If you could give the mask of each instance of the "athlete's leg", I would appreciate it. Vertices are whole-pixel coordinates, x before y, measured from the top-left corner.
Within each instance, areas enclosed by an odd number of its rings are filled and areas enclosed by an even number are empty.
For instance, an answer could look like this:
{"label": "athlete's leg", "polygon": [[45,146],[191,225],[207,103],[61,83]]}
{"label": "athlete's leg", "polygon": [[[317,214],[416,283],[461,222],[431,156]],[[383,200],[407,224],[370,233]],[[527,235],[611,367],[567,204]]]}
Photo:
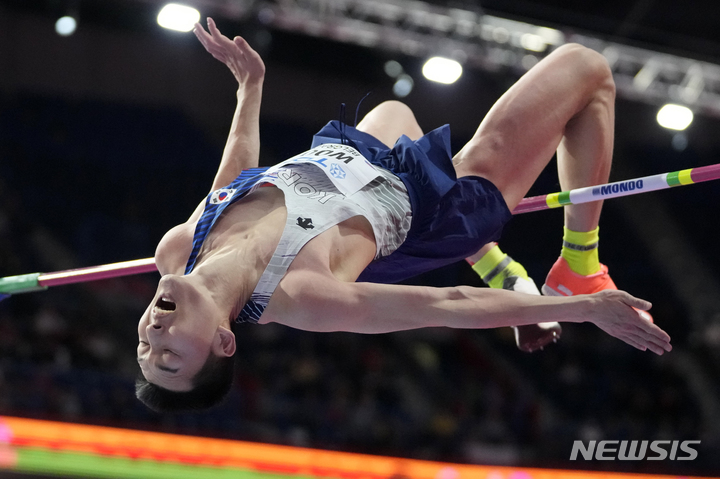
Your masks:
{"label": "athlete's leg", "polygon": [[[473,138],[453,159],[459,176],[476,175],[487,178],[498,187],[511,211],[518,204],[557,150],[560,182],[563,190],[607,182],[612,157],[615,90],[610,68],[602,55],[579,45],[564,45],[552,53],[527,73],[501,97],[482,122]],[[597,202],[566,207],[566,226],[578,232],[596,228],[602,204]]]}
{"label": "athlete's leg", "polygon": [[[610,68],[602,55],[578,45],[565,45],[550,55],[518,81],[493,107],[470,142],[454,159],[459,176],[474,174],[490,179],[501,191],[510,209],[517,205],[557,148],[559,176],[562,189],[566,190],[607,182],[611,164],[613,141],[615,88]],[[587,294],[615,287],[604,266],[599,263],[597,255],[598,233],[597,229],[602,203],[565,206],[565,234],[561,257],[552,268],[543,287],[543,293],[560,295]],[[647,312],[638,312],[647,319],[653,319]]]}
{"label": "athlete's leg", "polygon": [[[496,243],[487,243],[477,253],[466,258],[471,267],[480,277],[485,284],[492,288],[503,289],[529,294],[540,295],[538,288],[523,266],[508,255],[504,253]],[[524,326],[513,327],[516,343],[519,349],[526,352],[531,352],[541,349],[552,342],[556,342],[560,337],[563,330],[558,322],[545,322],[545,323],[522,325]]]}
{"label": "athlete's leg", "polygon": [[423,136],[423,132],[418,124],[412,111],[408,106],[398,101],[387,101],[378,105],[365,116],[357,126],[357,129],[373,136],[391,148],[401,135],[407,135],[411,140],[416,140]]}
{"label": "athlete's leg", "polygon": [[[501,191],[511,210],[518,204],[557,149],[559,176],[563,190],[606,182],[609,175],[612,153],[614,113],[614,84],[605,60],[597,53],[576,45],[568,45],[558,49],[529,72],[498,101],[481,124],[473,139],[454,159],[458,176],[477,175],[491,180]],[[557,322],[515,328],[516,343],[521,350],[532,351],[560,338],[561,329]],[[504,259],[502,271],[493,271],[503,284],[492,284],[490,275],[484,277],[492,287],[520,288],[533,294],[540,294],[522,267],[513,261]],[[597,227],[602,204],[596,203],[566,209],[566,226],[573,231],[590,231]],[[482,275],[505,254],[487,245],[468,259],[471,263],[482,260],[473,268]]]}

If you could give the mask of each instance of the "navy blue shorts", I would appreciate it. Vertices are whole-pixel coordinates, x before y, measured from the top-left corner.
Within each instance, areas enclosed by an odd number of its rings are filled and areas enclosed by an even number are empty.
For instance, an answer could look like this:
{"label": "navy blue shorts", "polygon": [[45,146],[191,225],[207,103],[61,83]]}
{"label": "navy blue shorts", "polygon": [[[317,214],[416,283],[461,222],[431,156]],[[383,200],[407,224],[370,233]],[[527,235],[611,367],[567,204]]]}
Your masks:
{"label": "navy blue shorts", "polygon": [[457,178],[452,162],[450,146],[450,127],[446,125],[428,133],[415,142],[403,135],[391,149],[374,137],[337,121],[331,121],[313,137],[312,147],[327,143],[344,143],[354,147],[374,165],[387,169],[399,177],[406,186],[412,209],[412,224],[406,240],[393,254],[371,262],[357,280],[378,283],[394,283],[461,260],[477,252],[484,244],[498,239],[504,225],[512,216],[500,192],[489,180],[475,176]]}

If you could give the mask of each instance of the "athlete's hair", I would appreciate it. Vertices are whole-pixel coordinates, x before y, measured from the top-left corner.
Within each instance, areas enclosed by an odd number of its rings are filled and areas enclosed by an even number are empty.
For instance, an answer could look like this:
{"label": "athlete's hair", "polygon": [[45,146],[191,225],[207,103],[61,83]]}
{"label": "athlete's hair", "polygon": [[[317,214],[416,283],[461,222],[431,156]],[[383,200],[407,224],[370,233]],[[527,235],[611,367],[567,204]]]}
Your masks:
{"label": "athlete's hair", "polygon": [[192,378],[192,390],[179,392],[167,389],[150,382],[140,372],[136,380],[135,389],[137,398],[153,411],[165,413],[202,410],[210,408],[220,403],[226,396],[232,386],[234,375],[234,357],[215,356],[211,351],[202,369]]}

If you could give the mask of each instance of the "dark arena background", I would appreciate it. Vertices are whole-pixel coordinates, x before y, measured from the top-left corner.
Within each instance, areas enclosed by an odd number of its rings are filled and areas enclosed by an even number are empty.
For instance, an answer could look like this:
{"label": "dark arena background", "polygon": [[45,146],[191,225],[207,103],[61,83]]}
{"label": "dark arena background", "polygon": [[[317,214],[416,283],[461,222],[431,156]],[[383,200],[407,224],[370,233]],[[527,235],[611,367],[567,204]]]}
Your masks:
{"label": "dark arena background", "polygon": [[[606,201],[601,224],[600,256],[620,288],[653,302],[654,321],[672,336],[674,351],[661,357],[634,349],[587,324],[566,324],[561,341],[531,355],[517,350],[511,330],[429,329],[383,335],[313,334],[274,325],[238,327],[237,374],[229,401],[204,414],[158,415],[135,400],[137,321],[154,295],[158,274],[150,273],[14,295],[0,303],[0,477],[299,477],[397,479],[620,477],[643,474],[720,477],[720,183],[709,182]],[[189,0],[185,3],[214,18],[223,34],[244,36],[265,60],[267,70],[261,117],[261,164],[270,165],[307,149],[311,135],[329,120],[340,119],[341,103],[349,125],[381,101],[399,98],[412,107],[425,131],[451,123],[455,152],[467,141],[494,101],[533,64],[563,43],[578,42],[604,53],[614,72],[618,92],[613,181],[720,163],[720,31],[714,1],[454,0]],[[164,29],[155,21],[164,3],[159,0],[0,0],[0,276],[45,272],[151,257],[165,230],[184,221],[210,187],[234,109],[236,83],[226,67],[206,53],[193,34]],[[560,251],[563,213],[553,210],[518,215],[506,228],[502,246],[541,284]],[[569,460],[574,441],[642,441],[697,441],[695,460]],[[411,284],[483,286],[465,262],[411,280]],[[421,72],[424,61],[433,54],[457,59],[464,74],[453,84],[430,82]],[[684,131],[662,128],[655,117],[665,103],[684,105],[694,112],[694,122]],[[531,191],[531,196],[560,191],[553,163]],[[72,35],[56,34],[56,20],[69,14],[78,22]]]}

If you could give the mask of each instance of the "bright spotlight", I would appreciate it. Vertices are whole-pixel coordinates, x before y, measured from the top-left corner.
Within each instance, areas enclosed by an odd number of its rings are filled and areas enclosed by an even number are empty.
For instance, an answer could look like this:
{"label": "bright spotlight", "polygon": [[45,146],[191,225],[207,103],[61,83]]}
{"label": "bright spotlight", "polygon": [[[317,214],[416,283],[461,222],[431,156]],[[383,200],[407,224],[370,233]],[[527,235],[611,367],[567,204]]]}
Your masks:
{"label": "bright spotlight", "polygon": [[194,8],[179,4],[169,3],[164,6],[158,14],[157,21],[160,26],[169,29],[184,32],[188,32],[192,30],[194,26],[200,19],[200,13]]}
{"label": "bright spotlight", "polygon": [[55,25],[55,29],[57,34],[63,36],[68,36],[72,35],[75,31],[77,27],[77,23],[76,19],[71,16],[63,16],[56,21]]}
{"label": "bright spotlight", "polygon": [[440,57],[432,57],[426,61],[422,69],[423,75],[429,80],[445,84],[453,84],[462,74],[462,66],[456,61],[451,59]]}
{"label": "bright spotlight", "polygon": [[669,129],[681,131],[686,129],[693,122],[693,114],[691,110],[684,106],[673,104],[666,104],[658,111],[657,118],[658,123],[663,127]]}

